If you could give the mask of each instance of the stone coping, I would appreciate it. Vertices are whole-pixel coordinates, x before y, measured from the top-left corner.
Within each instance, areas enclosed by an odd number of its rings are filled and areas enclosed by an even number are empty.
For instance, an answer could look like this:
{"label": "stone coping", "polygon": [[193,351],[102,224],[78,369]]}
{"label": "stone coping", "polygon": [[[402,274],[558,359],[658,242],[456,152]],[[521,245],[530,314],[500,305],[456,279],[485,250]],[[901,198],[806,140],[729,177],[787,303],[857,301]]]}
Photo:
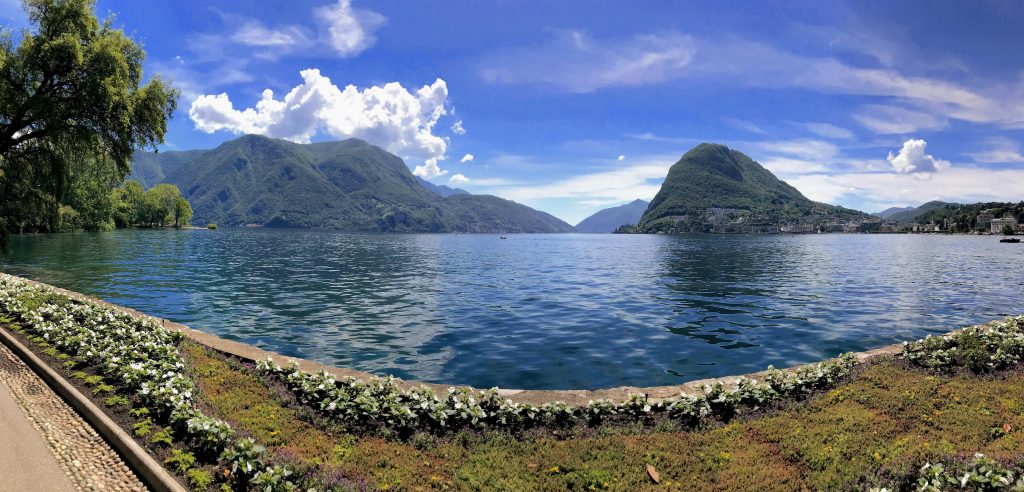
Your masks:
{"label": "stone coping", "polygon": [[[239,342],[222,338],[172,321],[147,315],[133,309],[110,303],[104,300],[22,277],[16,277],[32,284],[50,289],[76,299],[90,301],[135,317],[153,319],[161,323],[164,328],[182,333],[190,339],[225,354],[252,362],[269,358],[283,366],[294,360],[303,371],[312,373],[324,371],[333,375],[338,379],[350,377],[360,380],[375,378],[381,376],[348,368],[340,368],[304,359],[282,355]],[[678,396],[681,392],[701,394],[701,386],[720,381],[728,385],[743,377],[763,380],[767,370],[748,374],[696,380],[676,385],[648,387],[625,386],[593,390],[536,390],[498,389],[499,393],[516,402],[540,405],[548,402],[559,401],[574,405],[585,405],[588,401],[602,399],[625,401],[631,394],[642,393],[655,400]],[[902,342],[871,350],[853,353],[859,362],[875,357],[902,353]],[[396,378],[396,384],[404,389],[422,386],[430,387],[440,395],[446,394],[449,387],[471,388],[467,386],[408,381]],[[782,369],[788,371],[813,364],[806,364]]]}

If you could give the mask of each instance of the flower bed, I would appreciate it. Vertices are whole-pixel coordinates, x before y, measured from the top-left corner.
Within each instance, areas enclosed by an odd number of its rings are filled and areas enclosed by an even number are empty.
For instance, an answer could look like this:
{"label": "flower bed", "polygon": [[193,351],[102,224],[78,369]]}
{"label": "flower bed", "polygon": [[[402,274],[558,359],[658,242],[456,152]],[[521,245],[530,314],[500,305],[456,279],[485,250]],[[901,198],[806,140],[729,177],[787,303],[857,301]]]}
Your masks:
{"label": "flower bed", "polygon": [[[184,365],[177,348],[182,339],[182,334],[167,331],[151,319],[136,318],[92,303],[74,300],[46,288],[35,286],[15,277],[4,275],[0,278],[0,313],[17,324],[22,333],[64,362],[65,369],[93,368],[98,375],[83,377],[95,396],[117,392],[135,399],[141,405],[131,411],[138,417],[146,417],[133,428],[136,437],[148,435],[150,425],[166,426],[177,440],[184,442],[193,453],[178,452],[169,463],[196,488],[207,488],[214,478],[209,473],[193,468],[194,460],[217,464],[232,471],[224,482],[236,489],[291,490],[295,486],[286,479],[290,472],[284,468],[264,465],[265,451],[247,438],[236,439],[234,430],[224,421],[206,416],[198,408],[194,397],[195,385],[183,372]],[[127,397],[114,395],[106,399],[111,405],[128,401]]]}
{"label": "flower bed", "polygon": [[596,425],[610,420],[620,423],[641,422],[655,416],[666,416],[693,428],[710,419],[726,421],[742,409],[755,410],[784,398],[796,398],[831,387],[848,374],[859,363],[851,353],[835,359],[785,372],[770,368],[765,383],[741,376],[730,388],[721,382],[702,387],[702,393],[697,395],[681,394],[676,397],[653,401],[643,394],[633,394],[624,402],[605,400],[592,401],[584,406],[573,407],[562,402],[551,402],[539,406],[526,403],[518,403],[501,396],[496,389],[476,390],[450,387],[446,396],[440,397],[429,388],[422,386],[405,391],[396,386],[392,378],[379,378],[361,382],[349,377],[339,381],[326,372],[312,374],[301,371],[295,363],[284,369],[269,359],[257,363],[256,369],[261,375],[278,378],[287,385],[300,401],[348,426],[349,430],[370,429],[378,431],[384,429],[407,435],[414,431],[451,432],[469,428],[480,429],[517,430],[538,427],[565,427],[577,425]]}
{"label": "flower bed", "polygon": [[937,337],[930,336],[913,342],[905,342],[901,357],[919,366],[937,369],[950,369],[958,367],[965,367],[977,373],[1003,369],[1020,363],[1024,358],[1024,316],[1018,316],[981,325],[968,327],[958,331]]}

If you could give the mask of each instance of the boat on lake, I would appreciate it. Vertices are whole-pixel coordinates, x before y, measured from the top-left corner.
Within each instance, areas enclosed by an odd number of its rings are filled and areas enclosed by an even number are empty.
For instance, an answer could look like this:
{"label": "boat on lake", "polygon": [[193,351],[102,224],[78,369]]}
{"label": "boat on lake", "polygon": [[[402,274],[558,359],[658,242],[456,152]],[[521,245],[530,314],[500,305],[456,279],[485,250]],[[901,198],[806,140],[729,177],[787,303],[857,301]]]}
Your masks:
{"label": "boat on lake", "polygon": [[1005,237],[1000,239],[1001,244],[1002,243],[1018,243],[1022,240],[1019,238],[1013,238]]}

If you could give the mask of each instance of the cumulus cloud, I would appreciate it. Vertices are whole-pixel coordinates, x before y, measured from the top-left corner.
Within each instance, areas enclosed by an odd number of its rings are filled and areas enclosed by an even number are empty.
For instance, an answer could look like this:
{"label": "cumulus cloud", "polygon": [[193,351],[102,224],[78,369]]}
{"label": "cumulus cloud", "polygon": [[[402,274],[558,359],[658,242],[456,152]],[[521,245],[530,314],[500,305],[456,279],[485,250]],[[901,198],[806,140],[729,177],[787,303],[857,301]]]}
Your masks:
{"label": "cumulus cloud", "polygon": [[903,174],[918,173],[934,173],[941,169],[950,167],[950,162],[934,158],[932,155],[924,153],[927,143],[922,139],[910,139],[904,143],[898,154],[889,153],[887,159],[896,171]]}
{"label": "cumulus cloud", "polygon": [[470,162],[474,160],[474,155],[469,153],[466,153],[460,160],[461,164],[462,163]]}
{"label": "cumulus cloud", "polygon": [[360,89],[350,84],[342,90],[316,69],[300,71],[304,83],[295,87],[281,99],[276,99],[270,89],[265,90],[254,108],[236,109],[227,94],[203,95],[194,100],[189,110],[189,115],[197,129],[209,133],[223,130],[241,134],[245,133],[258,134],[305,143],[320,131],[337,138],[360,138],[402,156],[424,159],[422,175],[444,175],[436,163],[445,158],[447,142],[432,132],[439,118],[446,114],[445,106],[448,96],[447,84],[441,79],[411,92],[396,82]]}
{"label": "cumulus cloud", "polygon": [[470,179],[465,176],[461,174],[455,174],[448,180],[452,183],[457,184],[464,184],[470,182]]}
{"label": "cumulus cloud", "polygon": [[694,53],[694,46],[690,37],[676,32],[637,35],[623,39],[594,39],[580,31],[561,31],[548,44],[505,51],[494,55],[487,60],[481,70],[482,77],[491,83],[538,83],[556,86],[574,92],[585,93],[612,86],[634,86],[662,82],[675,78],[690,62]]}
{"label": "cumulus cloud", "polygon": [[450,128],[452,132],[458,135],[464,135],[467,131],[464,129],[462,120],[458,120],[452,124]]}
{"label": "cumulus cloud", "polygon": [[425,179],[429,179],[448,174],[448,171],[440,168],[437,163],[439,159],[427,159],[424,164],[415,166],[413,173],[415,175]]}
{"label": "cumulus cloud", "polygon": [[377,40],[373,33],[386,23],[386,17],[376,12],[352,7],[350,0],[340,0],[335,4],[317,8],[314,12],[318,19],[327,25],[325,41],[336,53],[343,57],[348,57],[357,55],[372,45]]}

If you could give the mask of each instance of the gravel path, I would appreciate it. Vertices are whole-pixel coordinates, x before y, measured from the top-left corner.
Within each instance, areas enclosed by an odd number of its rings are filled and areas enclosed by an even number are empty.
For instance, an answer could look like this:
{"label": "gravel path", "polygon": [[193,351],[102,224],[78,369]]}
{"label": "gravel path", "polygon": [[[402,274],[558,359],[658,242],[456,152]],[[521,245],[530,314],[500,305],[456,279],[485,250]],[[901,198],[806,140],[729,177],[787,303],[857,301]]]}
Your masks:
{"label": "gravel path", "polygon": [[[56,462],[56,466],[44,457],[38,455],[33,458],[13,455],[15,449],[34,449],[31,436],[21,436],[31,442],[8,446],[7,439],[14,437],[5,435],[1,439],[5,441],[0,453],[8,453],[6,457],[0,454],[0,464],[7,460],[25,460],[13,471],[21,474],[31,488],[19,490],[67,490],[146,491],[145,487],[121,459],[85,421],[57,395],[27,366],[5,346],[0,343],[0,393],[7,393],[22,412],[18,414],[10,408],[16,405],[3,406],[0,396],[0,428],[18,428],[21,423],[15,419],[27,419],[43,441]],[[6,476],[12,486],[18,476]],[[58,472],[66,475],[66,479],[55,476]],[[0,479],[0,488],[6,488],[4,481]]]}

